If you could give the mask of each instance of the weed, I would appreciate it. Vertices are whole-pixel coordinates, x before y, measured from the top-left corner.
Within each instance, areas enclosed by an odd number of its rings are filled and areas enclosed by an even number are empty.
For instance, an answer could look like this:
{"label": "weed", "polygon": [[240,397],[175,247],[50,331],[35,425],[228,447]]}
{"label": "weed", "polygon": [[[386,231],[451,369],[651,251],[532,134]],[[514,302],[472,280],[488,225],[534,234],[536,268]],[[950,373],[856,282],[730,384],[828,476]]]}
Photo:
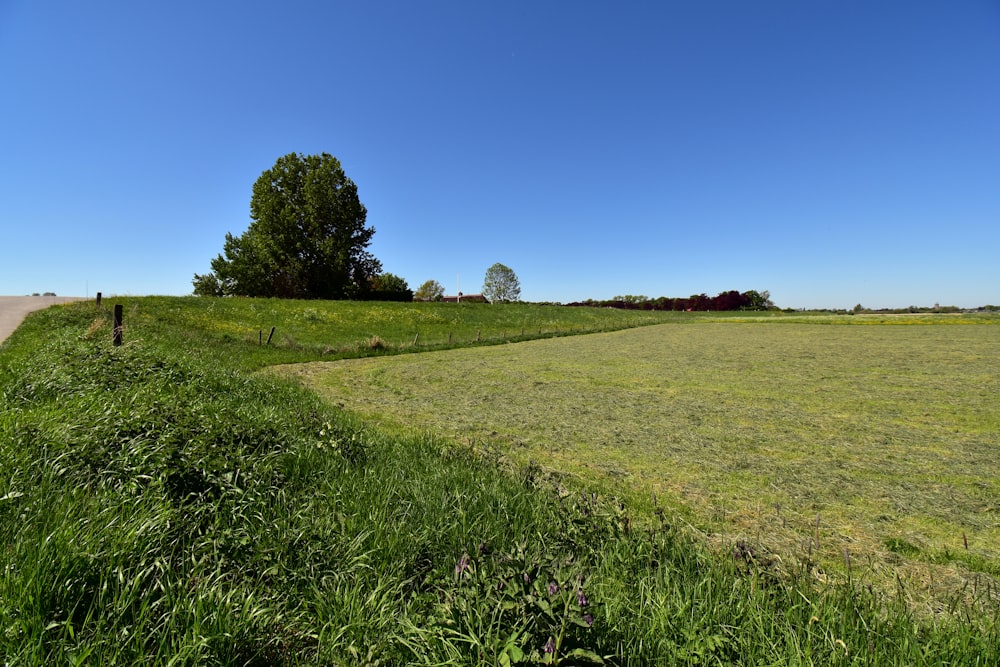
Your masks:
{"label": "weed", "polygon": [[373,334],[363,345],[370,350],[375,351],[387,350],[389,346],[387,342],[379,336]]}
{"label": "weed", "polygon": [[438,633],[435,637],[426,637],[427,641],[455,643],[477,648],[484,656],[496,656],[501,664],[561,664],[565,662],[603,664],[603,659],[589,647],[594,644],[585,637],[599,619],[601,605],[591,602],[587,590],[587,568],[574,554],[555,548],[521,542],[504,551],[495,552],[483,543],[471,556],[466,552],[457,560],[454,570],[454,584],[442,590],[434,612],[435,624],[428,634]]}

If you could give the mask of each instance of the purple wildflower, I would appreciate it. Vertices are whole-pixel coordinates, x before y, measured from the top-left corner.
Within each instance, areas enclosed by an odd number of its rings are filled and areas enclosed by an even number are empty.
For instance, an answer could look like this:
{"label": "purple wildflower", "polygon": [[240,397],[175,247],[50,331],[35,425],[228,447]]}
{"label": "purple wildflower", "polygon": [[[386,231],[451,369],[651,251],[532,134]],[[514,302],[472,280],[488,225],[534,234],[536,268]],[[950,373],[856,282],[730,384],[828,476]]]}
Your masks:
{"label": "purple wildflower", "polygon": [[559,586],[555,581],[551,581],[548,585],[548,595],[552,596],[559,592]]}
{"label": "purple wildflower", "polygon": [[554,640],[550,635],[547,642],[543,647],[543,653],[547,654],[551,654],[555,653],[556,647]]}
{"label": "purple wildflower", "polygon": [[588,613],[583,615],[583,620],[589,628],[590,627],[592,626],[594,622],[594,618],[592,614]]}
{"label": "purple wildflower", "polygon": [[529,573],[525,572],[524,574],[523,572],[523,580],[526,585],[530,585],[532,583],[533,579]]}
{"label": "purple wildflower", "polygon": [[463,554],[457,563],[455,567],[455,575],[459,576],[466,570],[470,567],[471,563],[471,559],[467,554]]}
{"label": "purple wildflower", "polygon": [[588,599],[586,595],[582,589],[577,589],[577,602],[580,607],[586,607],[588,604]]}

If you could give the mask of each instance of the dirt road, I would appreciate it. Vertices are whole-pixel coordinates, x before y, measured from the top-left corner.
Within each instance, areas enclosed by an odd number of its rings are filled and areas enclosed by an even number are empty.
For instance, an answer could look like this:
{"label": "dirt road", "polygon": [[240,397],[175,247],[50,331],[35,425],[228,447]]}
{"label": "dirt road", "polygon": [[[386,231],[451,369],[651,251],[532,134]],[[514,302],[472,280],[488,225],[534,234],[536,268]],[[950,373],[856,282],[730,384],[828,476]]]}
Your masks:
{"label": "dirt road", "polygon": [[0,344],[4,341],[21,323],[29,313],[46,308],[52,305],[76,301],[84,299],[80,297],[59,297],[55,296],[21,297],[0,296]]}

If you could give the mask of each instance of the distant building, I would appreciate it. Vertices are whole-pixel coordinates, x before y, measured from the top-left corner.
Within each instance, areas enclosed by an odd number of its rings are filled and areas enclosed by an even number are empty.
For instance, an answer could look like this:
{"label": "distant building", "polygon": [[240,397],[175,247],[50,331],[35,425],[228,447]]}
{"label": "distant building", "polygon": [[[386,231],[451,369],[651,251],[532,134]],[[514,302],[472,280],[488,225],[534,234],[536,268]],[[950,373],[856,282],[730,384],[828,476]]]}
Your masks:
{"label": "distant building", "polygon": [[469,294],[467,295],[460,292],[456,295],[452,296],[445,296],[442,298],[442,302],[459,303],[465,302],[470,303],[488,303],[488,299],[482,294]]}

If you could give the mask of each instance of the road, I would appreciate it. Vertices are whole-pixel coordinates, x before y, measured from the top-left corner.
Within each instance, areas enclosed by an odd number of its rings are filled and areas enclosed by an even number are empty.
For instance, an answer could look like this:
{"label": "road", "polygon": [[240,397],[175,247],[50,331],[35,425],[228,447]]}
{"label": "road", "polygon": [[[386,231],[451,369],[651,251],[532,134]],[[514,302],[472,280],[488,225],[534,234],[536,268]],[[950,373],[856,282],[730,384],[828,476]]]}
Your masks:
{"label": "road", "polygon": [[34,311],[43,309],[53,305],[84,299],[80,297],[36,296],[15,297],[0,296],[0,344],[4,341],[21,323],[28,314]]}

